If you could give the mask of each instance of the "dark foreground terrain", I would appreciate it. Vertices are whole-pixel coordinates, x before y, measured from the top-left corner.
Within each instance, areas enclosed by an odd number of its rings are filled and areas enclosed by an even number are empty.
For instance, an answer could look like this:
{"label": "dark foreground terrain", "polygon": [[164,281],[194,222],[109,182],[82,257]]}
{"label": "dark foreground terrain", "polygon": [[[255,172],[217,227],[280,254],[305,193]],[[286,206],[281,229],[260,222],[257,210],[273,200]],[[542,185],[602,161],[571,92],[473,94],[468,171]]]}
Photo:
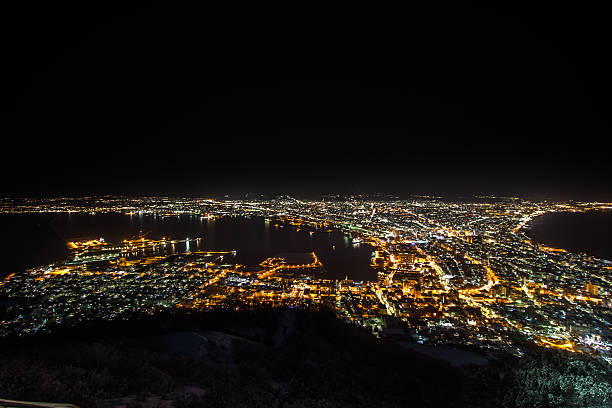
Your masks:
{"label": "dark foreground terrain", "polygon": [[328,312],[300,312],[299,311],[223,312],[186,316],[168,315],[127,323],[112,323],[33,339],[4,340],[0,352],[0,398],[35,401],[68,402],[83,407],[350,407],[606,407],[612,406],[611,371],[592,359],[555,351],[535,349],[519,359],[511,356],[490,356],[487,365],[454,367],[449,364],[403,348],[391,340],[381,340],[344,324]]}

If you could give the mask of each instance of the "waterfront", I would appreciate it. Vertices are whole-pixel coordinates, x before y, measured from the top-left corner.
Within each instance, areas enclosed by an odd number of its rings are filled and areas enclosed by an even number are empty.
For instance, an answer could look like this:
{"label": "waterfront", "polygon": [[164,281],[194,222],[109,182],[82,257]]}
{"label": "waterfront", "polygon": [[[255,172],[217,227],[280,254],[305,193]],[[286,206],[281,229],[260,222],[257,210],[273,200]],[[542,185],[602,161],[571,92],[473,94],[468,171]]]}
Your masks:
{"label": "waterfront", "polygon": [[[124,239],[143,234],[152,239],[168,238],[180,240],[202,238],[191,243],[190,250],[237,250],[235,262],[248,266],[254,266],[266,259],[279,253],[290,252],[315,252],[325,267],[328,279],[342,279],[346,276],[355,280],[376,280],[376,274],[369,267],[372,248],[365,244],[353,245],[349,237],[340,231],[316,230],[311,234],[309,230],[268,222],[262,217],[226,217],[211,219],[194,215],[162,216],[145,215],[103,214],[90,215],[82,213],[72,214],[61,213],[57,214],[30,214],[14,215],[3,214],[0,218],[0,225],[5,232],[3,246],[4,260],[6,267],[0,274],[5,275],[67,258],[68,254],[67,241],[103,237],[108,243],[118,243]],[[187,250],[185,243],[177,243],[176,252],[183,252]]]}
{"label": "waterfront", "polygon": [[569,212],[558,212],[548,213],[535,218],[530,224],[526,232],[534,241],[551,247],[564,249],[571,252],[581,253],[612,261],[612,210],[598,210],[581,213]]}
{"label": "waterfront", "polygon": [[[486,349],[523,356],[529,344],[590,355],[612,364],[608,319],[612,263],[537,242],[526,233],[533,220],[544,214],[564,212],[583,213],[612,207],[609,203],[548,203],[510,198],[479,202],[447,202],[426,197],[407,200],[372,199],[353,195],[343,199],[304,201],[285,196],[274,199],[232,200],[156,197],[98,197],[8,200],[0,205],[6,215],[55,215],[48,224],[58,243],[72,247],[68,262],[33,268],[27,273],[11,275],[0,283],[0,293],[9,303],[3,312],[1,337],[54,333],[59,328],[75,328],[88,322],[124,320],[165,311],[259,310],[269,308],[297,308],[305,310],[331,309],[337,317],[377,335],[432,346],[442,345]],[[348,259],[363,260],[363,268],[377,277],[363,283]],[[39,242],[33,234],[19,241],[7,233],[13,246]],[[7,246],[4,254],[14,256]]]}

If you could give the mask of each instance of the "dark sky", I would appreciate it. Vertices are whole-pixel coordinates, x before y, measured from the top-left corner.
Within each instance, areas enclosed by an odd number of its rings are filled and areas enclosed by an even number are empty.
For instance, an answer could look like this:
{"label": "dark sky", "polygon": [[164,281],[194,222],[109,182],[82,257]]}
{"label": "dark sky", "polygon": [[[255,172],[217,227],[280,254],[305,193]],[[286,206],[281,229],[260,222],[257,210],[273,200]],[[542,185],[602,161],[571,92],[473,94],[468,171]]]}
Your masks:
{"label": "dark sky", "polygon": [[432,10],[374,5],[331,8],[303,1],[302,6],[215,6],[197,9],[160,7],[122,8],[22,5],[2,10],[2,132],[3,136],[2,195],[160,194],[205,196],[240,192],[288,193],[302,195],[330,192],[379,191],[403,195],[413,193],[457,194],[489,193],[564,198],[612,199],[612,163],[605,143],[610,131],[610,71],[607,21],[603,10],[555,5],[535,8],[443,8]]}

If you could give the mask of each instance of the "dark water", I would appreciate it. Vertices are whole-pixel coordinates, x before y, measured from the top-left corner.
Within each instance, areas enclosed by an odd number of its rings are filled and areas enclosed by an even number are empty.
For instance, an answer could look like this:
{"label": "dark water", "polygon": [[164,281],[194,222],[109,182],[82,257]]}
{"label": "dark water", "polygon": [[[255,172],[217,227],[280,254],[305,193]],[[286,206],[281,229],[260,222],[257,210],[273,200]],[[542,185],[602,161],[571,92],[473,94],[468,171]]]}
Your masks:
{"label": "dark water", "polygon": [[146,233],[148,238],[157,239],[164,237],[181,240],[187,238],[194,239],[201,236],[199,243],[191,242],[191,250],[237,250],[236,262],[253,267],[272,255],[284,252],[306,252],[315,251],[328,273],[327,277],[334,279],[348,277],[355,280],[371,280],[377,277],[369,268],[372,248],[368,245],[353,246],[345,235],[337,231],[331,232],[317,231],[311,236],[307,231],[294,228],[287,225],[282,228],[266,222],[263,218],[233,218],[227,217],[215,220],[202,219],[197,216],[154,217],[150,216],[107,214],[90,215],[86,214],[61,214],[57,215],[0,215],[0,227],[2,231],[2,252],[3,266],[0,275],[4,275],[65,258],[69,254],[65,243],[70,240],[103,237],[108,243],[116,243],[141,233]]}
{"label": "dark water", "polygon": [[583,253],[603,259],[612,260],[612,210],[599,210],[582,213],[549,213],[534,219],[531,223],[527,233],[533,240],[548,246],[565,249],[572,252]]}

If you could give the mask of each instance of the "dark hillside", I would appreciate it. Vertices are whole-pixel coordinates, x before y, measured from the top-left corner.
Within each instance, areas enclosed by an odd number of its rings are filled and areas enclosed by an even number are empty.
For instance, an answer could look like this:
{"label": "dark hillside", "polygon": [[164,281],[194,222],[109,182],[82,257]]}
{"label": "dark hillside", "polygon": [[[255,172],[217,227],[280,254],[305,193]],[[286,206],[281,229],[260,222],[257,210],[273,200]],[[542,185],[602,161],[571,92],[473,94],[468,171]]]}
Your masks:
{"label": "dark hillside", "polygon": [[[73,403],[82,407],[151,406],[198,407],[202,406],[285,407],[455,407],[576,406],[580,398],[591,406],[606,406],[610,401],[609,371],[589,361],[560,359],[553,353],[494,361],[487,366],[455,368],[445,363],[401,348],[391,341],[382,341],[343,323],[326,312],[265,311],[235,313],[225,312],[165,320],[165,329],[143,333],[144,323],[135,323],[132,331],[124,327],[123,334],[106,326],[98,341],[72,335],[45,339],[44,344],[4,344],[0,357],[4,367],[0,372],[0,396],[4,398]],[[582,384],[573,389],[568,379]]]}

